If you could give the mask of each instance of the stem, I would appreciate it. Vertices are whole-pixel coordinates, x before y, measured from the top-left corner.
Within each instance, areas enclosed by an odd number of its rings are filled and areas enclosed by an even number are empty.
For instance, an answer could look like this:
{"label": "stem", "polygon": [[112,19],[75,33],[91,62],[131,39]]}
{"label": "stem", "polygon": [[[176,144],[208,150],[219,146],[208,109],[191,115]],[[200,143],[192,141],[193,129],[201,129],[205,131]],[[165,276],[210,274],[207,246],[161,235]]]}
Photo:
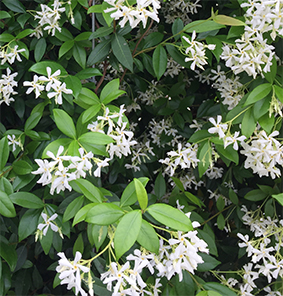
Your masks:
{"label": "stem", "polygon": [[201,226],[205,224],[211,220],[216,217],[221,213],[227,210],[233,206],[235,205],[232,204],[222,210],[218,212],[202,223],[201,222]]}
{"label": "stem", "polygon": [[101,77],[95,89],[95,93],[97,94],[97,92],[102,83],[103,82],[106,75],[107,68],[108,66],[108,62],[106,61],[105,60],[104,65],[103,76]]}

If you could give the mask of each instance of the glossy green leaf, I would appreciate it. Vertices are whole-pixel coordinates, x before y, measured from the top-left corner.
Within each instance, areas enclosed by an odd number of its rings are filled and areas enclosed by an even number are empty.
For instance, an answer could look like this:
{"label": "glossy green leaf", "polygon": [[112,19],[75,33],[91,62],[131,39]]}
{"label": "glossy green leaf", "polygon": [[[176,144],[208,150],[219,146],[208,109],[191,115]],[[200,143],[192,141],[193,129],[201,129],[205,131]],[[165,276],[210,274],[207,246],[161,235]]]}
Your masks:
{"label": "glossy green leaf", "polygon": [[254,189],[256,190],[253,190],[247,193],[244,197],[246,199],[252,201],[258,201],[262,200],[266,198],[268,194],[267,194],[263,192],[259,189]]}
{"label": "glossy green leaf", "polygon": [[167,54],[163,46],[162,45],[158,45],[154,51],[153,54],[153,68],[157,78],[159,80],[166,70],[167,66]]}
{"label": "glossy green leaf", "polygon": [[79,78],[78,77],[69,75],[69,76],[66,77],[65,81],[67,88],[72,90],[73,94],[74,97],[76,98],[80,93],[82,89],[82,84]]}
{"label": "glossy green leaf", "polygon": [[0,42],[8,42],[12,41],[15,37],[13,35],[6,33],[4,33],[0,35]]}
{"label": "glossy green leaf", "polygon": [[269,116],[269,113],[267,113],[260,118],[259,118],[258,122],[263,129],[268,133],[266,134],[270,134],[273,130],[275,123],[275,119],[274,114],[271,114],[271,116]]}
{"label": "glossy green leaf", "polygon": [[40,120],[42,116],[42,113],[38,112],[34,112],[36,113],[31,114],[27,119],[25,123],[24,129],[25,131],[33,129],[37,125]]}
{"label": "glossy green leaf", "polygon": [[60,70],[62,76],[67,75],[67,73],[64,67],[58,63],[51,61],[43,61],[36,63],[30,67],[29,71],[37,73],[37,74],[47,76],[47,73],[46,68],[49,67],[52,69],[51,74],[52,74],[58,70]]}
{"label": "glossy green leaf", "polygon": [[35,46],[34,53],[34,57],[36,62],[39,62],[41,60],[45,53],[47,46],[47,44],[45,38],[40,38],[36,44]]}
{"label": "glossy green leaf", "polygon": [[177,18],[174,22],[172,26],[172,34],[177,36],[174,36],[174,39],[177,40],[180,38],[180,34],[177,34],[182,31],[184,27],[183,21],[179,18]]}
{"label": "glossy green leaf", "polygon": [[210,142],[207,140],[199,146],[197,154],[197,158],[201,161],[198,162],[198,166],[199,176],[200,178],[205,172],[208,168],[212,162],[212,150]]}
{"label": "glossy green leaf", "polygon": [[95,104],[97,105],[94,105],[90,107],[86,110],[83,112],[82,117],[82,123],[85,123],[89,121],[100,111],[101,107],[101,105],[99,104]]}
{"label": "glossy green leaf", "polygon": [[83,240],[82,233],[80,233],[77,238],[74,244],[73,249],[73,254],[75,258],[75,256],[77,251],[81,253],[82,254],[83,254],[84,248],[84,244]]}
{"label": "glossy green leaf", "polygon": [[26,29],[22,31],[18,34],[17,34],[15,38],[17,39],[21,39],[33,33],[35,31],[32,29]]}
{"label": "glossy green leaf", "polygon": [[10,183],[8,179],[2,176],[0,179],[0,190],[4,192],[9,195],[13,193],[13,187],[11,183]]}
{"label": "glossy green leaf", "polygon": [[84,48],[79,46],[77,43],[75,43],[73,49],[73,56],[76,62],[84,69],[86,66],[86,52]]}
{"label": "glossy green leaf", "polygon": [[279,193],[281,194],[272,195],[272,196],[279,204],[283,206],[283,193]]}
{"label": "glossy green leaf", "polygon": [[6,7],[10,10],[14,12],[21,13],[25,13],[26,11],[24,5],[18,0],[2,0],[2,3],[5,4]]}
{"label": "glossy green leaf", "polygon": [[16,266],[17,262],[17,254],[13,246],[12,245],[8,245],[2,242],[1,241],[0,253],[0,257],[2,257],[8,264],[10,268],[11,272],[13,272]]}
{"label": "glossy green leaf", "polygon": [[222,230],[223,230],[226,224],[225,219],[222,213],[220,213],[217,217],[217,222],[216,222],[219,229]]}
{"label": "glossy green leaf", "polygon": [[147,208],[148,202],[148,198],[146,190],[142,183],[137,179],[135,177],[134,180],[135,189],[138,201],[140,206],[143,211]]}
{"label": "glossy green leaf", "polygon": [[166,182],[162,174],[160,173],[159,173],[155,181],[154,189],[154,193],[158,198],[162,198],[166,193]]}
{"label": "glossy green leaf", "polygon": [[246,26],[246,24],[242,21],[236,18],[224,15],[217,14],[213,19],[213,21],[219,24],[231,26]]}
{"label": "glossy green leaf", "polygon": [[[133,180],[132,182],[130,182],[124,190],[121,197],[120,206],[123,207],[129,206],[132,205],[137,202],[137,197],[136,193],[135,184]],[[138,179],[142,184],[145,187],[149,179],[145,177],[140,177],[142,178],[138,178]]]}
{"label": "glossy green leaf", "polygon": [[0,192],[0,214],[4,216],[5,217],[14,217],[16,216],[16,212],[13,204],[9,197],[5,192],[1,191]]}
{"label": "glossy green leaf", "polygon": [[74,44],[74,40],[68,40],[64,42],[61,46],[59,50],[59,56],[58,54],[59,59],[70,50],[73,48]]}
{"label": "glossy green leaf", "polygon": [[79,94],[74,101],[75,102],[81,107],[85,109],[86,109],[91,106],[95,104],[101,103],[100,102],[97,96],[94,92],[87,88],[83,87],[82,88]]}
{"label": "glossy green leaf", "polygon": [[8,12],[4,11],[0,11],[0,19],[2,19],[11,18],[11,16]]}
{"label": "glossy green leaf", "polygon": [[153,253],[158,254],[159,250],[159,239],[154,229],[148,222],[143,219],[142,218],[142,222],[140,230],[137,238],[137,242],[143,247],[149,251]]}
{"label": "glossy green leaf", "polygon": [[97,252],[101,246],[105,240],[105,239],[107,235],[107,226],[96,225],[88,224],[87,229],[87,233],[89,241],[90,241],[91,245],[95,245]]}
{"label": "glossy green leaf", "polygon": [[6,137],[3,137],[0,141],[0,152],[1,150],[0,157],[0,172],[4,168],[8,160],[9,156],[9,148],[8,141]]}
{"label": "glossy green leaf", "polygon": [[100,203],[104,201],[104,198],[102,192],[95,186],[89,181],[85,179],[78,179],[73,181],[74,182],[77,184],[81,191],[85,196],[85,197],[91,201],[96,203]]}
{"label": "glossy green leaf", "polygon": [[39,209],[44,207],[44,204],[42,200],[34,194],[29,192],[18,191],[20,192],[16,192],[9,195],[10,198],[13,203],[23,207],[26,208],[35,209]]}
{"label": "glossy green leaf", "polygon": [[45,254],[45,255],[49,255],[48,254],[51,248],[53,240],[53,235],[54,233],[50,227],[49,227],[47,232],[46,235],[39,239],[40,241],[40,243]]}
{"label": "glossy green leaf", "polygon": [[75,217],[74,217],[72,226],[74,226],[80,222],[84,221],[86,217],[86,216],[90,209],[96,205],[98,204],[96,203],[92,203],[88,204],[80,209],[75,215]]}
{"label": "glossy green leaf", "polygon": [[20,219],[18,231],[19,241],[21,241],[30,235],[35,233],[36,229],[37,229],[39,217],[41,213],[41,210],[37,209],[28,209]]}
{"label": "glossy green leaf", "polygon": [[77,73],[76,73],[75,77],[80,78],[78,79],[82,80],[88,79],[94,76],[102,76],[102,73],[98,70],[100,69],[92,68],[86,68],[88,69],[84,69]]}
{"label": "glossy green leaf", "polygon": [[208,254],[204,253],[199,253],[199,254],[202,258],[204,262],[200,264],[198,264],[197,269],[198,271],[203,272],[207,271],[212,270],[221,263],[221,262],[215,259],[215,258]]}
{"label": "glossy green leaf", "polygon": [[101,27],[96,30],[96,31],[91,34],[89,38],[90,40],[93,39],[106,36],[110,35],[113,31],[114,28],[112,27]]}
{"label": "glossy green leaf", "polygon": [[242,135],[246,136],[248,138],[252,135],[255,130],[256,126],[256,122],[254,118],[252,109],[249,109],[245,112],[241,126],[241,131]]}
{"label": "glossy green leaf", "polygon": [[79,137],[78,141],[81,143],[86,143],[100,145],[106,145],[112,143],[114,140],[109,136],[105,134],[103,134],[99,132],[87,132]]}
{"label": "glossy green leaf", "polygon": [[212,20],[196,20],[198,21],[194,21],[186,25],[183,30],[188,33],[192,33],[194,31],[197,33],[205,32],[209,31],[216,30],[223,28],[225,28],[225,26],[221,24],[217,23]]}
{"label": "glossy green leaf", "polygon": [[279,101],[283,103],[283,88],[278,86],[279,85],[273,85],[274,90],[277,98],[278,98]]}
{"label": "glossy green leaf", "polygon": [[58,109],[53,109],[54,120],[58,128],[62,133],[71,138],[76,139],[76,131],[74,123],[72,119],[64,110]]}
{"label": "glossy green leaf", "polygon": [[147,212],[155,219],[162,224],[176,230],[187,232],[194,229],[193,228],[190,219],[183,213],[177,209],[172,207],[172,206],[165,204],[153,204],[147,208]]}
{"label": "glossy green leaf", "polygon": [[267,96],[270,92],[272,88],[272,85],[269,83],[263,83],[265,84],[261,84],[256,87],[250,92],[244,105],[245,106],[252,104],[262,99]]}
{"label": "glossy green leaf", "polygon": [[119,219],[123,216],[124,216],[124,212],[121,208],[116,205],[112,203],[102,203],[95,206],[91,209],[89,211],[86,216],[86,222],[101,225],[109,225],[116,222]]}
{"label": "glossy green leaf", "polygon": [[226,295],[232,296],[236,296],[238,295],[226,286],[216,282],[206,282],[203,286],[204,289],[208,290],[212,290],[219,293],[219,294],[223,296]]}
{"label": "glossy green leaf", "polygon": [[114,240],[114,244],[115,252],[117,260],[126,252],[131,248],[137,239],[141,228],[142,220],[142,214],[140,210],[136,210],[129,212],[123,216],[118,225],[115,232]]}
{"label": "glossy green leaf", "polygon": [[265,73],[266,72],[263,72],[265,79],[272,84],[273,83],[277,73],[277,62],[275,56],[272,60],[272,65],[270,67],[270,71]]}
{"label": "glossy green leaf", "polygon": [[95,47],[91,52],[87,60],[87,65],[90,66],[91,66],[105,59],[105,58],[109,53],[111,46],[111,39],[107,39],[100,42],[100,43],[95,46]]}
{"label": "glossy green leaf", "polygon": [[233,204],[237,205],[239,202],[239,200],[237,195],[230,187],[229,192],[229,198],[232,202]]}
{"label": "glossy green leaf", "polygon": [[116,33],[115,33],[111,41],[111,47],[115,56],[121,64],[132,72],[133,72],[133,59],[131,51],[127,42],[125,38],[122,36]]}
{"label": "glossy green leaf", "polygon": [[46,155],[47,151],[49,151],[56,155],[60,146],[64,146],[65,147],[69,146],[69,145],[72,141],[72,139],[68,138],[60,138],[48,144],[46,148],[44,150],[42,154],[42,158],[48,158],[50,157]]}
{"label": "glossy green leaf", "polygon": [[75,216],[76,214],[81,208],[83,204],[84,200],[84,196],[81,196],[76,198],[69,204],[64,212],[63,219],[63,223],[69,220]]}

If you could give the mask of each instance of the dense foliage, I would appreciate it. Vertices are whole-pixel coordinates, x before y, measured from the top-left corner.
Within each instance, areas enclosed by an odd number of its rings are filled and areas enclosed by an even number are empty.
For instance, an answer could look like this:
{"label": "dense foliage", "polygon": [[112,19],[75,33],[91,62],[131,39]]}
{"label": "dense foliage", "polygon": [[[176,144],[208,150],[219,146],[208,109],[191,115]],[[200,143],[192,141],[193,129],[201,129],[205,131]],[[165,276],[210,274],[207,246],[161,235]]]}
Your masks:
{"label": "dense foliage", "polygon": [[2,0],[0,14],[0,232],[0,295],[193,295],[201,296],[266,295],[283,295],[283,220],[282,145],[283,69],[282,64],[283,2],[276,0],[203,1],[199,0],[109,0],[103,1],[71,0],[67,1],[51,0]]}

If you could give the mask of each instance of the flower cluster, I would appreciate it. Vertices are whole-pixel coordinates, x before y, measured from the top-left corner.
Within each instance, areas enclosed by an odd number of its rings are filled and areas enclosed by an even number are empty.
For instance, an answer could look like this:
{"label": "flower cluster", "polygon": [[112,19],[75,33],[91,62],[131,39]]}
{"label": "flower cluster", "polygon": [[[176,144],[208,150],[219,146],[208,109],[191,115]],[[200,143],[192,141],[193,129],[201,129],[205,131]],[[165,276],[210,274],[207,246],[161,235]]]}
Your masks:
{"label": "flower cluster", "polygon": [[158,0],[137,0],[135,5],[128,5],[128,2],[123,0],[104,0],[109,4],[114,7],[108,8],[103,11],[106,13],[114,11],[111,15],[111,18],[117,20],[121,18],[123,19],[119,23],[122,28],[129,21],[131,28],[135,28],[141,21],[145,29],[147,23],[147,19],[150,18],[155,21],[159,23],[158,12],[159,7],[160,9],[160,4]]}
{"label": "flower cluster", "polygon": [[43,76],[37,77],[39,76],[35,75],[34,74],[33,81],[25,81],[24,80],[23,85],[29,87],[26,92],[28,94],[32,92],[35,92],[36,98],[38,98],[44,90],[48,92],[47,95],[49,99],[53,98],[54,96],[55,100],[55,104],[62,104],[63,102],[62,93],[68,94],[72,94],[73,93],[71,89],[66,89],[66,84],[61,82],[59,79],[60,73],[61,75],[61,70],[58,70],[51,74],[52,71],[50,67],[46,68],[47,75],[48,77]]}
{"label": "flower cluster", "polygon": [[178,142],[178,150],[176,151],[171,151],[167,152],[168,157],[164,159],[162,159],[158,161],[167,166],[164,172],[170,176],[173,176],[177,168],[179,167],[182,169],[188,169],[192,167],[194,168],[196,167],[199,160],[197,157],[197,144],[191,145],[190,143],[186,143],[185,146]]}
{"label": "flower cluster", "polygon": [[[128,123],[126,119],[124,118],[124,114],[126,110],[121,104],[119,112],[111,112],[107,106],[103,116],[97,116],[97,120],[88,125],[88,129],[92,131],[106,134],[112,138],[115,142],[108,145],[106,150],[109,154],[110,158],[108,160],[112,159],[116,155],[119,159],[123,156],[127,156],[131,154],[131,146],[132,146],[138,143],[132,139],[135,134],[127,129]],[[107,132],[103,130],[107,128]]]}
{"label": "flower cluster", "polygon": [[[40,4],[41,10],[42,11],[37,11],[35,16],[34,17],[34,18],[40,20],[38,21],[38,25],[35,29],[35,32],[30,35],[32,36],[36,36],[38,39],[42,37],[43,33],[42,29],[46,31],[53,36],[54,36],[57,29],[60,33],[61,31],[61,27],[59,23],[60,18],[62,13],[65,12],[65,7],[62,7],[62,1],[56,0],[54,0],[54,4],[51,4],[52,8],[44,4]],[[71,18],[71,22],[74,23],[74,20],[72,16]],[[71,2],[72,1],[68,1],[70,6]]]}
{"label": "flower cluster", "polygon": [[183,37],[186,49],[185,48],[184,53],[187,57],[185,58],[185,62],[192,62],[190,68],[195,71],[196,66],[204,70],[203,65],[207,65],[207,59],[205,51],[206,47],[207,48],[211,50],[214,50],[216,45],[213,44],[207,45],[204,44],[195,40],[196,38],[196,33],[197,32],[193,31],[191,39],[187,38],[189,37],[183,36]]}
{"label": "flower cluster", "polygon": [[82,258],[82,254],[81,253],[77,251],[75,255],[74,261],[71,261],[67,259],[64,253],[61,252],[57,254],[61,258],[58,262],[59,264],[56,268],[56,270],[59,274],[59,278],[61,281],[61,285],[66,284],[67,284],[67,289],[69,290],[75,287],[75,296],[76,294],[77,296],[79,292],[82,296],[87,296],[88,294],[82,289],[81,284],[81,273],[87,273],[90,271],[89,267],[84,266],[84,265],[81,259]]}
{"label": "flower cluster", "polygon": [[280,169],[276,167],[277,164],[283,166],[282,155],[282,146],[280,142],[274,138],[279,134],[278,130],[273,132],[268,136],[265,131],[260,131],[253,137],[250,143],[246,143],[242,142],[241,144],[244,150],[239,151],[247,157],[245,161],[244,166],[246,169],[251,168],[253,172],[259,174],[260,177],[265,176],[269,176],[273,179],[281,175]]}
{"label": "flower cluster", "polygon": [[50,192],[53,196],[55,189],[57,194],[61,191],[65,191],[65,189],[72,190],[72,188],[69,183],[71,181],[86,176],[86,171],[90,171],[92,167],[92,163],[89,161],[94,157],[92,152],[85,154],[83,148],[79,148],[79,152],[80,156],[70,156],[66,155],[60,156],[64,150],[64,146],[60,146],[56,155],[49,151],[48,150],[46,154],[52,159],[50,162],[46,159],[43,160],[39,159],[35,159],[35,161],[39,167],[37,170],[32,172],[34,174],[40,174],[41,176],[37,183],[40,183],[44,186],[48,184],[51,184]]}
{"label": "flower cluster", "polygon": [[199,4],[200,0],[191,1],[187,0],[174,0],[170,1],[166,1],[162,6],[162,10],[164,14],[165,20],[165,22],[169,24],[174,23],[175,20],[179,18],[182,20],[185,25],[191,22],[191,20],[189,16],[189,14],[194,14],[198,13],[198,8],[202,7],[200,3]]}
{"label": "flower cluster", "polygon": [[[191,231],[185,234],[180,231],[171,233],[172,237],[168,241],[169,244],[165,244],[163,239],[160,240],[160,245],[159,254],[157,255],[143,249],[141,250],[135,249],[133,254],[128,255],[126,259],[129,260],[125,264],[121,266],[114,262],[111,263],[107,272],[101,274],[101,279],[105,285],[107,283],[107,289],[114,292],[112,295],[118,295],[118,293],[122,293],[126,295],[159,295],[158,287],[161,287],[160,281],[162,277],[166,277],[169,281],[176,273],[179,277],[179,281],[182,281],[183,277],[183,269],[194,274],[198,264],[203,263],[203,259],[197,252],[203,252],[208,253],[207,244],[202,240],[197,237],[197,231]],[[157,273],[155,285],[152,286],[145,283],[141,276],[142,271],[146,268],[152,274]],[[134,261],[134,267],[131,269],[130,261]],[[114,281],[116,285],[112,285]]]}
{"label": "flower cluster", "polygon": [[25,49],[24,48],[18,49],[18,47],[20,46],[16,45],[13,47],[11,47],[8,43],[8,45],[1,48],[1,46],[0,45],[1,50],[0,53],[1,65],[3,65],[6,61],[10,64],[13,64],[15,61],[16,60],[20,62],[22,62],[22,60],[19,54],[20,53],[25,51]]}
{"label": "flower cluster", "polygon": [[[283,257],[280,251],[282,244],[283,224],[283,220],[273,219],[267,215],[267,217],[258,211],[248,211],[245,205],[240,209],[245,213],[242,219],[244,223],[249,226],[256,239],[250,239],[248,234],[244,235],[238,232],[238,236],[243,241],[239,243],[239,248],[246,248],[247,256],[251,258],[251,261],[243,266],[242,274],[243,282],[240,286],[241,292],[245,291],[246,295],[255,295],[251,293],[258,287],[256,281],[259,277],[264,276],[269,284],[275,279],[283,276]],[[280,294],[273,294],[269,293],[265,295],[282,295]],[[264,289],[266,292],[270,292],[271,285],[268,290]]]}
{"label": "flower cluster", "polygon": [[266,0],[262,1],[258,0],[249,0],[241,3],[241,7],[246,9],[245,16],[245,22],[254,30],[258,31],[262,33],[267,32],[271,32],[270,35],[274,41],[277,35],[283,35],[283,14],[282,12],[283,8],[283,4],[281,1],[273,0]]}
{"label": "flower cluster", "polygon": [[18,93],[13,88],[18,86],[18,82],[13,79],[19,74],[16,72],[12,74],[11,75],[11,71],[8,67],[6,70],[7,75],[3,74],[1,75],[0,84],[0,105],[4,102],[9,106],[11,102],[15,101],[13,97],[11,97],[11,95],[15,95]]}
{"label": "flower cluster", "polygon": [[241,38],[235,40],[235,45],[223,45],[223,51],[220,57],[226,61],[225,65],[233,70],[234,74],[238,74],[242,72],[246,72],[250,76],[254,78],[259,74],[263,75],[263,71],[264,73],[270,72],[270,68],[272,64],[272,60],[274,56],[274,51],[273,53],[274,46],[268,44],[266,39],[264,39],[261,33],[256,32],[252,31],[245,31]]}
{"label": "flower cluster", "polygon": [[143,103],[149,106],[153,105],[155,101],[156,101],[164,96],[163,92],[157,88],[157,80],[156,82],[152,81],[148,88],[145,92],[140,91],[136,92],[138,93],[138,97],[137,98]]}

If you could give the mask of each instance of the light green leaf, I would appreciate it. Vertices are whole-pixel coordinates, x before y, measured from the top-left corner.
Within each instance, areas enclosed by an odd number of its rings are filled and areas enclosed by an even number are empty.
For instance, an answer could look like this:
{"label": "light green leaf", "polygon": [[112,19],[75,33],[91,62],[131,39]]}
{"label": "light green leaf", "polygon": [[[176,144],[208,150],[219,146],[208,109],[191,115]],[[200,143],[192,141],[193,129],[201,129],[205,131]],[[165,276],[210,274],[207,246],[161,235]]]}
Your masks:
{"label": "light green leaf", "polygon": [[153,54],[153,61],[152,59],[153,64],[153,68],[158,80],[159,80],[166,70],[167,66],[167,54],[163,46],[162,45],[158,45],[154,51]]}
{"label": "light green leaf", "polygon": [[279,101],[283,103],[283,88],[276,85],[273,85],[273,86],[276,96],[277,97]]}
{"label": "light green leaf", "polygon": [[136,210],[129,212],[123,216],[116,229],[114,239],[114,244],[115,252],[117,260],[119,260],[121,256],[131,248],[137,239],[141,228],[142,220],[142,214],[140,210]]}
{"label": "light green leaf", "polygon": [[220,295],[225,296],[237,296],[237,294],[227,287],[226,286],[219,283],[213,282],[206,282],[205,284],[204,282],[203,288],[207,290],[211,290],[219,293]]}
{"label": "light green leaf", "polygon": [[212,20],[196,20],[198,21],[194,21],[186,25],[183,30],[188,33],[192,33],[194,31],[197,33],[205,32],[209,31],[218,30],[225,27],[224,25],[217,23]]}
{"label": "light green leaf", "polygon": [[267,96],[270,92],[272,88],[272,85],[269,83],[265,83],[259,85],[252,90],[248,96],[246,101],[244,105],[245,106],[252,104],[262,99]]}
{"label": "light green leaf", "polygon": [[277,202],[283,206],[283,193],[279,193],[281,194],[272,195],[272,196]]}
{"label": "light green leaf", "polygon": [[34,194],[33,193],[20,191],[21,192],[16,192],[9,195],[10,198],[13,203],[23,207],[26,208],[35,209],[39,209],[44,207],[44,204],[42,200]]}
{"label": "light green leaf", "polygon": [[138,201],[140,206],[143,211],[147,208],[148,202],[148,196],[145,188],[141,182],[138,179],[134,178],[134,181],[135,189]]}
{"label": "light green leaf", "polygon": [[0,42],[9,42],[14,39],[16,38],[12,35],[7,33],[4,33],[0,35]]}
{"label": "light green leaf", "polygon": [[99,104],[95,104],[97,105],[94,105],[90,107],[86,110],[83,112],[82,117],[82,123],[85,123],[92,119],[100,110],[101,109],[101,105]]}
{"label": "light green leaf", "polygon": [[74,258],[77,251],[81,253],[82,254],[84,250],[84,244],[83,240],[82,233],[80,233],[74,244],[73,248],[73,252]]}
{"label": "light green leaf", "polygon": [[4,192],[9,195],[13,193],[13,187],[9,180],[6,178],[2,176],[0,179],[0,190]]}
{"label": "light green leaf", "polygon": [[180,34],[177,34],[182,31],[184,27],[183,21],[179,18],[177,18],[174,22],[172,26],[172,31],[173,35],[178,35],[173,37],[175,38],[173,39],[178,40],[180,38]]}
{"label": "light green leaf", "polygon": [[133,59],[131,51],[127,43],[126,39],[122,36],[115,33],[113,36],[111,43],[111,45],[113,52],[115,56],[121,64],[132,72],[133,72]]}
{"label": "light green leaf", "polygon": [[73,218],[73,223],[72,225],[73,227],[80,222],[85,220],[86,216],[90,209],[96,205],[98,204],[96,203],[92,203],[88,204],[80,209],[75,215],[74,220]]}
{"label": "light green leaf", "polygon": [[92,246],[94,244],[96,248],[97,252],[101,246],[105,240],[105,239],[107,235],[107,226],[96,225],[88,224],[87,228],[87,232],[88,238]]}
{"label": "light green leaf", "polygon": [[147,212],[155,219],[162,224],[166,225],[167,226],[176,230],[187,232],[193,230],[193,228],[190,219],[183,213],[177,209],[172,207],[172,206],[165,204],[153,204],[147,208]]}
{"label": "light green leaf", "polygon": [[[130,182],[124,190],[122,194],[120,203],[120,207],[124,207],[129,206],[133,204],[137,201],[137,197],[136,193],[135,184],[133,180],[132,182]],[[145,187],[149,179],[145,177],[140,177],[142,178],[138,178],[138,179],[142,184]]]}
{"label": "light green leaf", "polygon": [[33,65],[29,70],[29,71],[37,73],[37,74],[47,76],[47,73],[46,68],[49,67],[52,69],[51,74],[52,74],[58,70],[62,71],[61,72],[62,77],[63,76],[68,74],[64,67],[62,66],[58,63],[51,61],[42,61]]}
{"label": "light green leaf", "polygon": [[44,150],[42,154],[42,158],[48,158],[50,157],[46,155],[47,151],[49,151],[56,155],[60,146],[64,146],[65,147],[69,146],[69,145],[72,141],[72,139],[68,138],[60,138],[48,144],[46,148]]}
{"label": "light green leaf", "polygon": [[82,88],[79,94],[75,100],[73,101],[76,103],[81,107],[85,109],[86,109],[95,104],[99,104],[100,102],[96,94],[88,88],[82,87]]}
{"label": "light green leaf", "polygon": [[26,29],[20,32],[20,33],[16,35],[15,39],[21,39],[33,33],[35,31],[32,29]]}
{"label": "light green leaf", "polygon": [[101,225],[109,225],[115,222],[119,219],[124,215],[124,211],[121,208],[116,205],[112,203],[102,203],[95,206],[91,209],[89,211],[86,216],[86,222]]}
{"label": "light green leaf", "polygon": [[154,253],[157,254],[158,254],[159,250],[159,239],[154,229],[148,222],[143,219],[142,218],[142,222],[140,231],[137,238],[137,242],[143,247],[149,251]]}
{"label": "light green leaf", "polygon": [[273,113],[270,117],[268,113],[266,113],[266,114],[259,118],[258,122],[263,129],[269,134],[271,133],[275,125],[275,118]]}
{"label": "light green leaf", "polygon": [[46,235],[41,238],[40,239],[40,243],[42,247],[45,254],[48,255],[49,252],[52,245],[53,239],[53,234],[54,234],[51,228],[49,227],[48,231],[47,231]]}
{"label": "light green leaf", "polygon": [[163,178],[162,173],[159,173],[155,181],[154,189],[154,193],[158,198],[162,198],[166,193],[166,183],[164,177]]}
{"label": "light green leaf", "polygon": [[0,214],[4,216],[5,217],[14,217],[16,216],[16,212],[13,204],[9,197],[5,192],[1,191],[0,192]]}
{"label": "light green leaf", "polygon": [[242,21],[236,18],[224,15],[219,15],[221,14],[217,15],[213,18],[213,21],[219,24],[231,26],[246,26],[246,24]]}
{"label": "light green leaf", "polygon": [[86,52],[84,48],[79,46],[77,43],[75,43],[73,49],[73,56],[76,62],[84,69],[86,65]]}
{"label": "light green leaf", "polygon": [[78,141],[81,143],[86,143],[100,145],[106,145],[112,143],[114,140],[109,136],[105,134],[103,134],[99,132],[87,132],[79,137]]}
{"label": "light green leaf", "polygon": [[237,195],[230,187],[229,192],[229,198],[232,202],[233,204],[237,205],[239,202],[239,200]]}
{"label": "light green leaf", "polygon": [[64,134],[71,138],[76,139],[76,131],[74,123],[72,119],[64,110],[58,109],[53,109],[54,120],[59,130]]}
{"label": "light green leaf", "polygon": [[104,75],[98,70],[100,69],[92,68],[86,68],[88,69],[84,69],[77,73],[76,73],[75,77],[80,78],[78,79],[83,80],[96,76],[100,76]]}
{"label": "light green leaf", "polygon": [[11,16],[8,12],[4,11],[0,11],[0,19],[2,19],[11,18]]}
{"label": "light green leaf", "polygon": [[197,157],[200,161],[199,160],[198,165],[199,177],[201,177],[205,172],[208,168],[212,162],[212,149],[209,140],[207,140],[201,144],[198,149],[197,153]]}

